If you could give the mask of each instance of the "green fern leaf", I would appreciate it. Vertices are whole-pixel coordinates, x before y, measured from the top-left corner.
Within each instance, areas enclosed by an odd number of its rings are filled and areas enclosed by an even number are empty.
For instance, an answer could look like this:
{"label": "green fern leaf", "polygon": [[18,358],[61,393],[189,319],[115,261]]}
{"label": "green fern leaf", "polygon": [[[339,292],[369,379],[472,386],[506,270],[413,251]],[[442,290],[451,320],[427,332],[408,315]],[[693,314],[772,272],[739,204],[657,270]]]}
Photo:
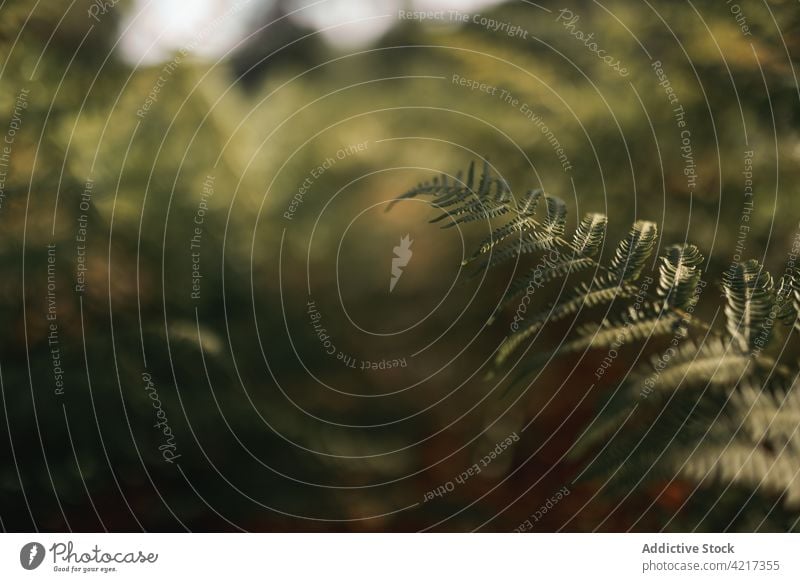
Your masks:
{"label": "green fern leaf", "polygon": [[635,281],[640,274],[647,260],[651,255],[657,239],[657,228],[654,222],[640,220],[635,222],[627,237],[621,241],[611,261],[610,272],[620,280],[625,281]]}
{"label": "green fern leaf", "polygon": [[534,230],[538,224],[534,218],[535,209],[542,195],[542,190],[531,190],[526,193],[521,202],[521,213],[513,219],[504,225],[495,229],[490,235],[479,244],[477,249],[472,256],[462,262],[462,267],[473,261],[482,255],[488,252],[513,235],[518,233],[521,234]]}
{"label": "green fern leaf", "polygon": [[760,384],[745,383],[731,392],[726,414],[711,429],[703,447],[699,447],[686,459],[682,469],[684,475],[698,481],[718,481],[760,490],[768,494],[782,496],[782,501],[787,508],[800,509],[800,473],[797,462],[800,455],[800,393],[794,385],[786,390],[776,390],[764,389]]}
{"label": "green fern leaf", "polygon": [[772,277],[755,259],[742,263],[738,263],[726,272],[723,282],[723,288],[727,302],[725,310],[728,332],[740,349],[745,352],[752,353],[764,347],[770,338],[774,321],[771,315],[775,302]]}
{"label": "green fern leaf", "polygon": [[546,218],[542,227],[541,239],[552,239],[563,236],[565,229],[567,212],[567,208],[565,202],[557,197],[545,195],[547,214]]}
{"label": "green fern leaf", "polygon": [[678,349],[671,348],[652,358],[649,371],[632,374],[628,380],[612,397],[603,409],[602,414],[582,436],[573,448],[575,454],[581,454],[588,448],[604,441],[624,420],[636,406],[657,410],[661,410],[665,402],[674,396],[677,390],[692,388],[703,390],[719,391],[735,384],[750,373],[768,366],[772,362],[765,362],[763,366],[719,337],[713,335],[700,345],[686,338]]}
{"label": "green fern leaf", "polygon": [[719,337],[711,336],[699,346],[692,341],[687,341],[676,350],[670,350],[653,358],[652,363],[652,372],[642,377],[637,377],[634,389],[636,394],[668,394],[676,389],[691,386],[712,387],[725,387],[735,384],[749,372],[748,368],[759,365],[753,359]]}
{"label": "green fern leaf", "polygon": [[[397,203],[403,200],[414,198],[418,196],[442,196],[456,192],[463,192],[468,193],[471,189],[471,185],[462,183],[461,179],[463,173],[459,170],[452,183],[446,174],[437,175],[430,181],[420,183],[403,194],[397,197],[388,204],[385,210],[386,213],[393,208]],[[472,161],[470,167],[471,172],[474,165]]]}
{"label": "green fern leaf", "polygon": [[592,308],[600,305],[612,303],[616,299],[632,297],[636,291],[636,287],[625,283],[621,284],[609,278],[599,278],[590,284],[582,283],[567,295],[565,299],[534,315],[527,326],[514,333],[505,340],[498,350],[495,360],[495,365],[501,365],[522,343],[540,330],[548,322],[554,322],[565,318],[578,312],[583,308]]}
{"label": "green fern leaf", "polygon": [[517,204],[517,212],[523,216],[532,216],[535,212],[536,207],[543,194],[542,189],[533,189],[527,191],[524,196],[521,197]]}
{"label": "green fern leaf", "polygon": [[590,258],[580,257],[582,258],[571,258],[564,261],[550,264],[542,264],[532,268],[524,275],[519,277],[512,282],[502,300],[498,310],[502,310],[531,286],[536,289],[551,281],[597,266],[596,262]]}
{"label": "green fern leaf", "polygon": [[642,342],[656,336],[679,333],[682,318],[673,312],[665,311],[657,303],[644,306],[638,310],[631,306],[623,316],[614,320],[604,320],[599,326],[590,324],[579,329],[577,339],[564,344],[556,353],[566,353],[592,349],[614,347],[616,349],[632,342]]}
{"label": "green fern leaf", "polygon": [[510,211],[507,205],[502,205],[487,208],[483,205],[480,205],[464,214],[464,215],[444,225],[442,228],[451,228],[457,225],[471,222],[479,220],[483,220],[487,221],[501,216],[506,214]]}
{"label": "green fern leaf", "polygon": [[597,213],[588,213],[583,218],[576,229],[571,245],[577,257],[592,257],[596,255],[605,239],[607,220],[605,215]]}
{"label": "green fern leaf", "polygon": [[[432,223],[436,223],[448,218],[452,219],[445,228],[451,227],[457,224],[465,222],[469,222],[482,219],[486,220],[500,216],[510,211],[509,203],[510,201],[510,192],[506,191],[500,191],[495,199],[489,200],[474,199],[450,210],[448,210],[428,222]],[[436,205],[438,209],[441,206]]]}
{"label": "green fern leaf", "polygon": [[[501,250],[494,253],[481,264],[473,275],[477,275],[487,268],[491,268],[522,255],[544,250],[552,250],[560,241],[565,229],[567,209],[565,203],[559,198],[545,195],[547,210],[547,216],[541,225],[532,220],[527,222],[528,227],[518,244],[513,242]],[[537,230],[536,226],[540,227],[541,231]]]}
{"label": "green fern leaf", "polygon": [[795,268],[790,268],[782,278],[778,289],[776,293],[776,310],[777,318],[786,325],[793,325],[796,329],[800,331],[800,293],[800,271]]}
{"label": "green fern leaf", "polygon": [[604,240],[607,221],[606,215],[595,213],[590,213],[585,215],[576,229],[570,245],[572,252],[568,254],[559,252],[555,258],[548,257],[526,274],[514,280],[501,301],[498,311],[503,309],[518,296],[532,285],[537,288],[557,278],[562,278],[589,268],[598,266],[597,262],[591,258],[597,253]]}
{"label": "green fern leaf", "polygon": [[697,290],[701,275],[700,266],[703,261],[703,257],[695,245],[675,245],[667,248],[661,259],[658,295],[664,299],[666,305],[682,309],[686,309],[695,305],[698,299]]}

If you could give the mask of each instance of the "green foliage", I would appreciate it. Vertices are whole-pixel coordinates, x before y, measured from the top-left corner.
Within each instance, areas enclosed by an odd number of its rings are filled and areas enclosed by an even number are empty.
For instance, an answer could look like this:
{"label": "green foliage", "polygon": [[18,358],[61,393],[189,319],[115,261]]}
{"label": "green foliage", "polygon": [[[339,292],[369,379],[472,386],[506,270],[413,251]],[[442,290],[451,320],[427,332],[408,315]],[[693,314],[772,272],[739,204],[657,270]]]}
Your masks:
{"label": "green foliage", "polygon": [[[800,301],[797,272],[788,268],[777,291],[765,267],[755,260],[733,264],[722,278],[725,320],[724,330],[707,323],[694,314],[704,285],[700,277],[704,258],[695,244],[667,245],[652,275],[647,265],[658,243],[656,223],[637,219],[606,263],[599,254],[606,241],[607,216],[591,212],[582,218],[570,240],[565,239],[567,208],[564,201],[536,190],[529,191],[516,203],[491,192],[484,184],[506,184],[490,176],[486,162],[479,188],[473,188],[471,164],[466,183],[438,180],[409,191],[400,198],[429,196],[433,207],[442,208],[455,197],[466,202],[455,207],[459,222],[484,220],[508,214],[503,224],[496,226],[465,263],[482,259],[479,272],[515,260],[525,273],[512,281],[490,323],[517,305],[511,333],[496,351],[491,378],[519,351],[529,347],[547,326],[572,317],[582,320],[556,348],[547,351],[527,349],[514,366],[517,373],[510,388],[520,390],[554,356],[606,348],[608,356],[629,345],[652,353],[650,364],[634,365],[572,448],[571,457],[584,460],[584,478],[604,478],[610,487],[640,485],[654,479],[690,478],[703,485],[718,484],[742,488],[777,498],[787,510],[800,510],[800,481],[797,476],[800,460],[800,394],[793,380],[798,371],[796,362],[781,365],[777,348],[769,350],[777,322],[785,328],[797,327]],[[544,309],[528,314],[519,296],[546,287],[561,292]],[[589,278],[570,284],[570,276],[590,272]],[[536,213],[539,200],[547,202],[541,217]],[[523,263],[538,256],[538,263],[528,269]],[[671,338],[666,347],[656,337]]]}
{"label": "green foliage", "polygon": [[770,316],[775,304],[773,279],[756,260],[750,260],[744,263],[734,265],[724,278],[723,287],[727,300],[726,311],[728,331],[742,352],[752,352],[765,344],[769,339],[775,316]]}
{"label": "green foliage", "polygon": [[675,245],[668,248],[661,260],[658,294],[668,306],[680,309],[694,308],[698,298],[696,291],[701,277],[700,266],[704,259],[695,245]]}

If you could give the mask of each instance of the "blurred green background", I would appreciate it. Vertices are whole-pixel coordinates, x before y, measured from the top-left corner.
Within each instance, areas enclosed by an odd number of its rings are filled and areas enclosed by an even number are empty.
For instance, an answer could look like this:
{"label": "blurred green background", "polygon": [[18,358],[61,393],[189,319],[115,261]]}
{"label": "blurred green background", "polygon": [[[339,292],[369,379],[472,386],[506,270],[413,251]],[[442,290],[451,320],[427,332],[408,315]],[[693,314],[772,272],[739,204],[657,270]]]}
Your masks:
{"label": "blurred green background", "polygon": [[[785,516],[768,513],[771,502],[728,491],[725,496],[678,481],[639,492],[623,502],[591,483],[572,484],[578,468],[562,457],[593,412],[597,394],[587,391],[596,361],[551,365],[517,402],[500,399],[501,387],[482,380],[484,364],[507,332],[507,322],[484,326],[513,271],[466,282],[458,269],[462,254],[487,234],[488,225],[443,230],[427,221],[436,214],[418,202],[404,202],[385,213],[387,201],[434,173],[455,171],[484,155],[517,193],[537,186],[568,200],[571,226],[587,210],[608,213],[613,241],[638,217],[658,221],[665,242],[694,241],[709,258],[709,280],[716,280],[738,253],[779,270],[797,230],[800,108],[796,69],[800,15],[795,1],[738,2],[739,14],[723,1],[441,4],[469,16],[468,22],[398,18],[398,10],[418,10],[412,3],[326,3],[314,13],[302,3],[261,1],[216,6],[204,24],[191,21],[194,3],[169,2],[175,12],[143,16],[147,2],[4,2],[0,7],[0,132],[12,131],[0,209],[2,434],[0,441],[0,517],[4,530],[156,530],[511,531],[566,485],[572,492],[534,526],[541,531],[786,528]],[[453,480],[516,430],[520,440],[465,483],[427,502],[425,494]],[[697,182],[687,180],[681,130],[653,62],[659,60],[685,114]],[[393,248],[408,233],[414,255],[393,292],[387,294]],[[356,370],[325,350],[308,313],[312,300],[336,352],[356,358]],[[626,66],[627,77],[614,72],[573,31],[593,33],[597,44]],[[523,102],[551,130],[570,166],[567,170],[542,128],[524,114]],[[752,152],[753,210],[744,223],[747,152]],[[165,462],[160,420],[167,418],[178,460]],[[525,32],[511,36],[472,20],[474,13]],[[361,370],[361,361],[405,361],[392,369]],[[143,374],[152,379],[164,416],[158,418]],[[498,88],[494,93],[459,85],[454,76]],[[54,384],[55,357],[63,372],[63,393]],[[568,29],[562,8],[580,17]],[[233,42],[214,48],[224,29]],[[715,500],[717,517],[703,519]]]}

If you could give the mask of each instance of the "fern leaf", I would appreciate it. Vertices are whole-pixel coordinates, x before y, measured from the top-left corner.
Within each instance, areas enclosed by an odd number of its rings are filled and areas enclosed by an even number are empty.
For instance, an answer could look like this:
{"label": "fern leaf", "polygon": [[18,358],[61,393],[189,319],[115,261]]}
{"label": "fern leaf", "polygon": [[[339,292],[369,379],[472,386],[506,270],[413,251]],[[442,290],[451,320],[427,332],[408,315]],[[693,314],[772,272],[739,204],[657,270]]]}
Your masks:
{"label": "fern leaf", "polygon": [[800,331],[800,273],[795,267],[786,272],[782,278],[778,289],[776,293],[776,310],[777,318],[787,325],[792,325]]}
{"label": "fern leaf", "polygon": [[762,348],[768,341],[771,335],[773,320],[771,315],[775,302],[772,277],[755,259],[742,263],[738,263],[726,272],[723,282],[723,288],[727,302],[725,310],[728,332],[741,350],[748,353],[752,353]]}
{"label": "fern leaf", "polygon": [[608,304],[619,298],[627,298],[633,296],[637,289],[633,285],[625,284],[620,284],[608,278],[600,278],[589,284],[583,283],[577,287],[563,300],[555,304],[551,308],[535,314],[527,326],[514,333],[505,340],[498,350],[495,360],[495,364],[500,365],[527,339],[539,331],[546,323],[561,320],[576,313],[583,308],[591,308],[599,305]]}
{"label": "fern leaf", "polygon": [[590,213],[585,215],[576,229],[570,245],[572,252],[568,254],[559,252],[555,259],[548,258],[532,269],[525,275],[517,278],[511,285],[501,301],[498,311],[504,308],[527,288],[531,285],[538,287],[557,278],[562,278],[569,275],[599,265],[592,258],[598,251],[604,240],[607,221],[606,215],[597,213]]}
{"label": "fern leaf", "polygon": [[797,469],[797,459],[800,454],[800,449],[794,447],[783,454],[777,455],[766,450],[757,443],[737,442],[726,445],[718,444],[709,444],[696,448],[694,452],[683,465],[682,474],[686,477],[700,482],[717,480],[721,482],[747,486],[760,489],[764,492],[784,496],[784,504],[787,508],[796,509],[800,508],[800,475]]}
{"label": "fern leaf", "polygon": [[497,228],[485,239],[479,244],[477,249],[472,256],[466,259],[462,263],[462,267],[477,259],[480,255],[485,254],[516,233],[524,233],[532,231],[536,228],[537,223],[533,217],[537,205],[542,196],[542,190],[529,190],[520,202],[520,214],[504,225]]}
{"label": "fern leaf", "polygon": [[474,192],[467,188],[455,187],[445,192],[440,194],[430,202],[431,207],[441,210],[445,210],[450,207],[472,203],[476,203]]}
{"label": "fern leaf", "polygon": [[488,162],[485,158],[483,161],[483,168],[480,180],[476,191],[476,195],[480,198],[484,196],[488,193],[491,184],[492,178]]}
{"label": "fern leaf", "polygon": [[631,306],[625,315],[612,321],[604,320],[599,326],[590,325],[579,330],[579,338],[563,345],[555,353],[563,353],[608,347],[618,348],[630,343],[640,341],[646,341],[652,337],[676,333],[682,321],[681,317],[672,312],[662,310],[659,305],[651,304],[638,310]]}
{"label": "fern leaf", "polygon": [[686,309],[695,305],[698,299],[697,290],[701,275],[700,266],[703,261],[703,257],[695,245],[675,245],[667,248],[661,259],[658,295],[664,299],[666,305],[677,308]]}
{"label": "fern leaf", "polygon": [[545,198],[547,210],[547,215],[542,228],[541,238],[546,238],[551,239],[562,236],[565,230],[567,211],[566,203],[558,197],[546,195]]}
{"label": "fern leaf", "polygon": [[414,198],[418,196],[434,196],[450,192],[454,189],[463,190],[457,185],[460,181],[461,171],[456,176],[454,183],[450,183],[447,175],[443,174],[436,176],[430,181],[419,183],[416,187],[412,188],[401,195],[397,197],[388,204],[385,210],[387,213],[397,203],[402,200]]}
{"label": "fern leaf", "polygon": [[[476,199],[468,201],[452,209],[446,211],[428,222],[433,223],[437,223],[447,218],[460,217],[452,221],[450,225],[462,222],[466,222],[499,216],[509,211],[509,205],[510,197],[508,191],[501,191],[498,195],[496,200],[486,200]],[[444,208],[438,204],[433,204],[438,208]]]}
{"label": "fern leaf", "polygon": [[598,265],[592,258],[580,257],[582,258],[570,258],[563,261],[549,264],[541,264],[531,269],[524,275],[519,277],[512,282],[502,300],[499,309],[501,310],[508,306],[513,300],[531,286],[538,288],[549,282]]}
{"label": "fern leaf", "polygon": [[640,220],[635,222],[627,237],[621,241],[611,261],[610,272],[620,280],[625,281],[635,281],[638,277],[651,254],[657,239],[657,228],[654,222]]}
{"label": "fern leaf", "polygon": [[[560,241],[565,229],[567,209],[565,203],[559,198],[545,195],[547,207],[547,215],[542,225],[538,225],[535,221],[529,219],[522,223],[528,228],[519,243],[513,243],[500,251],[496,252],[480,265],[473,276],[481,272],[485,269],[494,267],[522,255],[544,250],[552,250]],[[483,244],[478,250],[478,257],[481,253]],[[541,231],[537,230],[535,226],[540,226]]]}
{"label": "fern leaf", "polygon": [[[652,336],[674,335],[667,350],[655,355],[648,370],[633,372],[607,402],[592,425],[572,447],[570,456],[603,445],[585,475],[614,472],[612,482],[626,486],[650,476],[673,478],[677,472],[700,481],[720,481],[783,497],[785,504],[800,509],[800,476],[797,468],[800,451],[800,391],[794,385],[793,371],[760,353],[770,340],[775,319],[800,330],[800,269],[789,268],[776,289],[772,278],[756,260],[733,265],[723,280],[727,334],[718,336],[709,328],[703,344],[687,339],[691,323],[701,323],[687,315],[697,304],[703,257],[694,244],[667,246],[659,260],[656,299],[646,298],[645,287],[635,287],[658,242],[657,225],[639,219],[616,247],[607,269],[596,260],[606,240],[607,217],[596,212],[582,216],[569,243],[564,238],[568,208],[562,199],[531,189],[515,202],[508,184],[500,176],[493,176],[485,159],[479,179],[472,162],[463,181],[461,172],[453,180],[444,175],[422,183],[399,197],[431,196],[430,204],[443,212],[430,222],[448,221],[444,227],[511,215],[485,239],[463,264],[482,259],[479,271],[525,255],[550,250],[550,254],[523,276],[515,279],[499,303],[502,310],[522,293],[528,294],[554,280],[594,267],[592,280],[575,286],[544,310],[527,314],[529,296],[521,299],[510,334],[495,353],[495,366],[500,366],[549,323],[566,319],[589,307],[614,306],[616,314],[598,324],[580,325],[575,336],[553,350],[534,353],[519,362],[521,372],[509,388],[516,386],[546,359],[559,354],[597,348],[617,349],[632,343],[646,343]],[[545,212],[535,216],[539,200],[545,199]]]}
{"label": "fern leaf", "polygon": [[476,190],[475,177],[475,166],[474,161],[470,162],[465,180],[461,180],[465,174],[459,170],[452,181],[447,174],[442,173],[429,181],[424,181],[396,198],[387,205],[385,212],[389,211],[394,205],[400,201],[421,196],[433,196],[432,204],[443,208],[461,202],[472,196],[490,180],[488,164],[484,159],[484,172],[481,182]]}
{"label": "fern leaf", "polygon": [[485,220],[487,221],[499,217],[508,213],[510,209],[505,205],[487,208],[485,205],[481,205],[463,214],[463,216],[453,220],[442,227],[446,229],[451,228],[459,224],[471,222],[479,220]]}
{"label": "fern leaf", "polygon": [[517,210],[520,215],[525,216],[532,216],[534,213],[539,200],[543,196],[543,191],[540,189],[533,189],[526,192],[517,203]]}
{"label": "fern leaf", "polygon": [[742,428],[754,442],[769,443],[769,449],[779,449],[795,438],[800,445],[800,396],[800,392],[795,385],[790,384],[788,388],[782,387],[773,388],[775,382],[771,382],[766,388],[751,383],[741,387],[731,395],[731,401],[737,409],[747,414],[731,415],[739,419],[745,416]]}
{"label": "fern leaf", "polygon": [[692,341],[686,341],[676,350],[668,350],[652,359],[652,371],[644,376],[637,376],[633,385],[632,395],[659,393],[667,394],[676,389],[689,386],[715,387],[726,387],[737,383],[755,363],[747,354],[742,352],[719,337],[711,336],[699,346]]}
{"label": "fern leaf", "polygon": [[474,160],[471,160],[467,170],[467,176],[464,185],[466,189],[472,191],[474,187],[475,169],[475,165]]}
{"label": "fern leaf", "polygon": [[629,490],[631,483],[641,483],[655,479],[672,479],[676,472],[674,460],[686,456],[685,451],[694,449],[704,439],[708,427],[724,408],[725,398],[700,398],[695,394],[677,393],[666,408],[638,407],[631,412],[625,412],[615,419],[616,425],[609,431],[613,436],[604,438],[604,445],[582,474],[582,479],[611,474],[610,488],[621,487]]}
{"label": "fern leaf", "polygon": [[605,215],[597,213],[587,213],[576,228],[571,245],[577,257],[592,257],[596,255],[605,239],[607,220]]}
{"label": "fern leaf", "polygon": [[752,489],[759,489],[768,494],[783,496],[783,504],[788,508],[800,509],[800,476],[797,461],[800,456],[800,394],[795,385],[786,390],[770,390],[753,383],[746,383],[732,392],[726,414],[712,429],[703,447],[698,447],[686,460],[683,470],[684,475],[699,481],[711,480],[734,484]]}
{"label": "fern leaf", "polygon": [[[651,359],[649,371],[632,374],[624,386],[617,390],[603,410],[602,418],[597,419],[573,447],[573,454],[582,454],[586,449],[606,440],[637,405],[646,409],[661,410],[667,400],[671,399],[675,393],[692,387],[704,390],[719,391],[737,383],[750,372],[763,368],[746,354],[742,353],[721,338],[713,336],[700,345],[687,338],[678,349],[670,348]],[[766,362],[765,367],[772,363]]]}
{"label": "fern leaf", "polygon": [[[448,218],[458,216],[472,211],[477,208],[483,208],[484,203],[477,199],[475,200],[471,200],[450,210],[446,210],[442,213],[428,222],[430,223],[436,223]],[[441,209],[447,208],[447,204],[443,205],[436,203],[432,203],[432,206]],[[456,203],[462,203],[464,200],[457,200]]]}
{"label": "fern leaf", "polygon": [[519,242],[514,242],[498,250],[496,250],[479,264],[472,276],[478,275],[486,269],[493,268],[509,261],[515,259],[519,256],[549,250],[553,250],[558,242],[558,239],[554,237],[539,237],[528,231]]}

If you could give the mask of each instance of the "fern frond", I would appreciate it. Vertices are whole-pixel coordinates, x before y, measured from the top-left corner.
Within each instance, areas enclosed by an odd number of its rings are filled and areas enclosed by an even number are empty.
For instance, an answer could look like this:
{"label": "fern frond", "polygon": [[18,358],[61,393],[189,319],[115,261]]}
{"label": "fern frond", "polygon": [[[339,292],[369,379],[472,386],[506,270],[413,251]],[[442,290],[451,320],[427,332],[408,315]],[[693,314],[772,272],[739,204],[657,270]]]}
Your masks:
{"label": "fern frond", "polygon": [[529,190],[523,198],[520,205],[520,214],[504,225],[495,229],[490,235],[479,244],[477,249],[472,256],[462,262],[462,267],[476,259],[481,255],[485,254],[516,233],[524,233],[534,230],[538,224],[534,217],[536,207],[543,194],[541,190]]}
{"label": "fern frond", "polygon": [[546,323],[561,320],[576,313],[583,308],[592,308],[600,305],[612,303],[616,299],[632,297],[636,291],[636,287],[626,283],[621,284],[609,278],[599,278],[589,284],[583,283],[577,287],[563,300],[554,304],[550,308],[535,314],[527,326],[508,337],[499,348],[495,360],[495,364],[500,365],[527,339],[540,330]]}
{"label": "fern frond", "polygon": [[603,417],[596,420],[573,447],[574,454],[582,454],[587,448],[602,442],[615,430],[637,405],[646,409],[658,410],[678,391],[694,388],[707,391],[718,391],[738,382],[749,373],[768,366],[772,362],[764,362],[763,366],[719,337],[712,336],[700,345],[686,338],[678,349],[671,348],[651,358],[649,370],[632,374],[626,383],[612,397],[603,410]]}
{"label": "fern frond", "polygon": [[507,205],[504,204],[493,207],[486,207],[484,204],[479,206],[460,217],[444,225],[442,228],[446,229],[461,224],[481,220],[488,221],[506,214],[510,211]]}
{"label": "fern frond", "polygon": [[[494,267],[522,255],[544,250],[553,250],[559,243],[564,244],[561,238],[565,229],[567,208],[565,203],[559,198],[546,195],[547,215],[541,225],[530,217],[522,223],[526,227],[519,243],[513,243],[494,253],[479,266],[475,274],[479,273],[486,269]],[[479,256],[482,247],[478,249]]]}
{"label": "fern frond", "polygon": [[480,198],[486,196],[488,193],[493,180],[491,172],[489,167],[488,160],[484,159],[483,162],[483,167],[481,175],[478,186],[476,191],[476,195]]}
{"label": "fern frond", "polygon": [[773,320],[771,315],[775,302],[772,277],[756,259],[731,266],[723,279],[723,288],[727,302],[725,309],[727,320],[727,330],[740,349],[745,352],[751,353],[766,345],[771,335]]}
{"label": "fern frond", "polygon": [[794,440],[800,445],[800,392],[794,384],[787,387],[773,388],[771,383],[765,389],[758,385],[750,384],[743,386],[732,395],[731,400],[734,406],[741,411],[746,411],[742,428],[754,442],[768,443],[770,449],[780,449],[788,442]]}
{"label": "fern frond", "polygon": [[467,180],[466,182],[462,181],[463,172],[459,171],[451,182],[447,174],[443,173],[429,181],[424,181],[397,197],[388,204],[385,210],[386,213],[398,202],[404,200],[414,198],[418,196],[438,196],[442,197],[457,193],[466,195],[472,191],[474,179],[474,162],[470,162]]}
{"label": "fern frond", "polygon": [[538,288],[549,282],[589,268],[598,266],[595,260],[587,257],[569,258],[560,262],[539,265],[530,269],[526,274],[515,279],[502,299],[498,310],[502,310],[510,304],[514,299],[520,295],[531,285]]}
{"label": "fern frond", "polygon": [[566,224],[567,208],[565,202],[561,199],[554,196],[546,195],[545,198],[547,210],[547,215],[542,226],[542,232],[539,238],[546,239],[553,239],[557,237],[561,237],[564,233]]}
{"label": "fern frond", "polygon": [[[599,326],[595,324],[586,324],[578,327],[576,339],[564,343],[550,351],[533,354],[518,368],[514,379],[509,386],[510,390],[527,378],[533,372],[540,370],[543,363],[554,357],[590,349],[607,348],[618,350],[628,344],[638,341],[644,341],[659,336],[683,333],[683,319],[673,312],[665,311],[657,304],[650,304],[638,310],[630,307],[627,313],[612,320],[604,320]],[[538,330],[535,326],[532,330],[526,329],[527,335]],[[505,342],[500,349],[506,349]],[[514,347],[508,346],[509,350],[513,351]],[[498,358],[502,355],[498,352]]]}
{"label": "fern frond", "polygon": [[549,257],[524,275],[514,280],[501,301],[498,312],[504,308],[531,285],[538,288],[555,279],[593,267],[597,267],[598,263],[592,258],[598,251],[604,240],[607,219],[605,215],[597,213],[587,213],[577,227],[570,245],[572,253],[558,253],[555,259]]}
{"label": "fern frond", "polygon": [[590,324],[578,330],[578,339],[564,344],[556,353],[566,353],[592,349],[614,347],[618,349],[627,344],[638,341],[646,341],[655,336],[673,334],[679,331],[683,318],[672,312],[663,310],[661,305],[654,304],[644,306],[638,310],[631,306],[623,316],[612,320],[605,320],[598,326]]}
{"label": "fern frond", "polygon": [[782,321],[785,325],[793,325],[796,329],[800,331],[800,272],[797,268],[792,268],[785,273],[776,292],[776,308],[777,318]]}
{"label": "fern frond", "polygon": [[694,449],[704,438],[708,427],[719,414],[724,405],[725,399],[720,397],[698,398],[697,394],[677,393],[667,408],[640,407],[625,411],[612,420],[605,416],[606,432],[612,437],[604,436],[602,448],[582,474],[583,479],[611,475],[610,488],[621,487],[630,490],[630,483],[642,483],[656,479],[672,479],[676,473],[674,460],[686,456],[685,451]]}
{"label": "fern frond", "polygon": [[696,448],[681,472],[685,477],[699,481],[715,480],[725,483],[734,483],[760,489],[767,493],[784,496],[785,507],[796,509],[800,506],[800,475],[797,468],[797,459],[800,454],[800,449],[795,448],[780,455],[775,455],[757,444],[737,441],[727,446],[709,444]]}
{"label": "fern frond", "polygon": [[519,242],[513,242],[494,252],[479,264],[472,276],[476,275],[487,269],[490,269],[514,259],[520,256],[548,250],[553,250],[558,243],[558,239],[554,237],[542,237],[534,235],[532,232],[527,232]]}
{"label": "fern frond", "polygon": [[527,191],[517,202],[517,212],[523,216],[532,216],[534,213],[539,200],[543,194],[543,190],[539,189],[532,189]]}
{"label": "fern frond", "polygon": [[635,281],[639,276],[647,260],[651,255],[657,239],[657,228],[655,223],[648,221],[640,220],[635,222],[627,237],[621,241],[611,262],[609,271],[621,281]]}
{"label": "fern frond", "polygon": [[715,480],[761,490],[768,494],[782,495],[786,507],[800,508],[800,473],[797,462],[800,451],[800,392],[793,386],[786,390],[769,390],[749,382],[733,391],[727,407],[729,411],[722,420],[713,427],[709,438],[688,457],[683,469],[684,474],[698,481]]}
{"label": "fern frond", "polygon": [[560,241],[565,228],[567,211],[565,203],[560,198],[545,195],[547,215],[541,224],[531,216],[522,216],[504,227],[505,232],[499,232],[482,243],[474,255],[463,263],[467,264],[492,248],[496,248],[517,229],[523,234],[518,241],[513,241],[503,249],[495,252],[490,257],[483,261],[476,271],[476,275],[485,269],[494,267],[524,254],[553,249]]}
{"label": "fern frond", "polygon": [[[616,350],[626,345],[647,343],[651,337],[673,335],[668,348],[651,359],[651,367],[633,371],[609,399],[596,420],[571,449],[570,455],[583,454],[591,447],[600,450],[585,475],[614,474],[612,482],[628,486],[647,477],[674,478],[677,471],[696,480],[720,481],[783,496],[784,502],[800,509],[800,481],[797,468],[800,455],[800,390],[795,388],[792,370],[761,352],[770,340],[776,319],[800,331],[800,269],[787,269],[776,291],[773,279],[756,260],[733,265],[724,278],[726,333],[721,334],[691,314],[698,301],[704,259],[697,247],[689,244],[667,246],[658,262],[658,284],[636,286],[658,242],[658,228],[653,222],[638,219],[605,265],[597,258],[606,241],[607,217],[593,212],[582,217],[569,241],[564,239],[568,208],[562,199],[529,189],[516,203],[506,182],[492,175],[486,162],[479,180],[472,163],[463,182],[460,173],[453,182],[445,176],[416,187],[402,197],[431,196],[431,205],[444,212],[431,222],[448,221],[446,228],[468,222],[506,217],[462,264],[480,260],[479,271],[525,255],[543,252],[541,262],[513,281],[499,303],[498,311],[508,306],[523,293],[530,294],[554,280],[593,268],[592,278],[561,295],[544,310],[526,313],[532,303],[527,296],[520,301],[510,334],[495,352],[494,365],[499,366],[549,324],[575,316],[586,308],[613,307],[613,313],[601,322],[578,326],[576,334],[553,350],[539,350],[519,362],[511,389],[553,356],[596,348]],[[689,332],[700,328],[707,332],[702,343],[689,339]],[[545,212],[535,215],[540,199],[545,199]]]}
{"label": "fern frond", "polygon": [[[510,211],[509,205],[510,199],[510,191],[500,191],[495,198],[490,200],[482,199],[475,199],[465,203],[450,210],[446,210],[440,215],[429,221],[431,223],[436,223],[448,218],[454,219],[443,228],[448,228],[464,222],[469,222],[482,219],[485,220],[498,217]],[[435,204],[436,208],[441,208],[439,204]]]}
{"label": "fern frond", "polygon": [[440,204],[437,202],[432,202],[430,205],[438,209],[445,209],[445,211],[428,221],[431,223],[436,223],[451,217],[456,217],[471,212],[475,209],[484,207],[484,203],[478,199],[470,200],[466,202],[462,199],[458,198],[453,200],[452,204],[462,204],[450,210],[446,210],[448,203]]}
{"label": "fern frond", "polygon": [[437,194],[434,194],[435,198],[430,201],[430,205],[434,208],[442,210],[452,207],[458,207],[459,204],[465,204],[477,201],[474,191],[470,188],[459,185]]}
{"label": "fern frond", "polygon": [[666,305],[682,309],[686,309],[694,306],[698,299],[697,290],[701,275],[700,267],[704,258],[695,245],[674,245],[667,248],[661,259],[659,273],[658,296],[664,299]]}
{"label": "fern frond", "polygon": [[[433,198],[431,204],[440,208],[445,208],[464,201],[471,197],[491,203],[497,203],[510,189],[505,181],[492,175],[488,161],[484,159],[482,174],[476,185],[475,180],[475,166],[474,161],[470,162],[465,179],[463,171],[459,171],[451,181],[447,174],[443,173],[429,181],[424,181],[393,200],[385,207],[387,212],[399,201],[420,196],[429,196]],[[491,191],[494,186],[495,192],[494,200],[492,200]]]}
{"label": "fern frond", "polygon": [[754,368],[758,363],[735,347],[718,337],[712,336],[699,345],[692,341],[688,340],[676,350],[668,351],[652,358],[652,372],[644,376],[637,377],[634,391],[637,395],[643,386],[653,393],[668,393],[673,390],[690,386],[713,387],[722,387],[734,385],[746,375],[750,366]]}
{"label": "fern frond", "polygon": [[581,257],[592,257],[596,255],[605,239],[607,220],[605,215],[598,213],[588,213],[583,218],[577,227],[572,240],[571,246],[576,256]]}

